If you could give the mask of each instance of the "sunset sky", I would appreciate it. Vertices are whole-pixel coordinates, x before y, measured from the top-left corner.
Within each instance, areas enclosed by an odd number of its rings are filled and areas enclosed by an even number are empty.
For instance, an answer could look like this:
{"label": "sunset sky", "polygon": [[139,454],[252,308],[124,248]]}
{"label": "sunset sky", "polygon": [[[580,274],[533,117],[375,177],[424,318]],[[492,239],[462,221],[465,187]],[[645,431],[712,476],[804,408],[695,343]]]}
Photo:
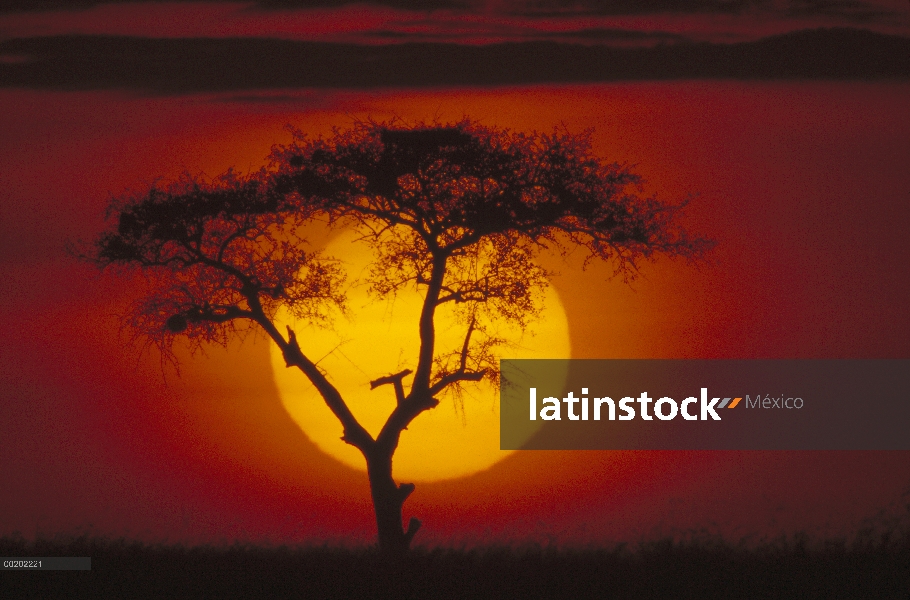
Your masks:
{"label": "sunset sky", "polygon": [[[262,167],[273,143],[289,143],[288,123],[314,136],[365,118],[454,121],[467,114],[481,123],[520,131],[592,128],[595,151],[607,159],[632,164],[645,178],[644,192],[671,201],[692,196],[684,216],[687,227],[718,242],[709,261],[697,267],[666,260],[645,264],[640,279],[626,286],[604,265],[582,271],[580,257],[544,259],[560,275],[552,282],[565,308],[572,358],[910,358],[910,244],[910,104],[910,5],[904,0],[735,1],[655,2],[638,1],[416,2],[271,1],[255,2],[47,2],[6,2],[0,10],[0,445],[0,535],[92,534],[174,542],[371,542],[375,532],[366,475],[320,452],[282,405],[264,337],[181,357],[180,374],[129,341],[118,318],[133,297],[129,283],[73,258],[65,249],[102,231],[110,198],[188,173],[215,176],[233,166],[244,172]],[[486,470],[464,478],[418,484],[403,511],[424,521],[417,544],[513,543],[608,544],[699,530],[752,541],[805,531],[816,538],[846,536],[905,512],[910,486],[910,452],[622,452],[518,451]],[[434,409],[456,429],[470,432],[472,416],[492,409],[487,400]]]}

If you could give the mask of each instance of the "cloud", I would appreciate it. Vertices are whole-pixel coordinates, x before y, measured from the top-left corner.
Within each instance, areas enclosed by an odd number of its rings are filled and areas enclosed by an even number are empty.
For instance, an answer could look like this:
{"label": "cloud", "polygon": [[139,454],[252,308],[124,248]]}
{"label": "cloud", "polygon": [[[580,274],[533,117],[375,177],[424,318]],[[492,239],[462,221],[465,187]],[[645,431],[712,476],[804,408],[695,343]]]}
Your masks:
{"label": "cloud", "polygon": [[277,105],[302,109],[320,109],[337,105],[337,97],[330,93],[311,90],[299,91],[301,92],[271,91],[253,91],[246,93],[228,93],[215,95],[208,100],[216,103],[235,104],[252,104]]}
{"label": "cloud", "polygon": [[167,94],[261,90],[320,89],[360,89],[417,87],[486,86],[692,78],[793,79],[809,78],[854,79],[887,78],[910,79],[910,39],[858,30],[803,31],[747,43],[730,44],[690,43],[632,48],[541,42],[510,43],[481,46],[421,43],[386,45],[335,44],[250,38],[232,39],[153,39],[93,36],[62,36],[0,41],[0,56],[28,57],[24,60],[0,62],[0,86],[63,90],[124,89]]}
{"label": "cloud", "polygon": [[598,43],[616,46],[648,46],[656,44],[676,43],[692,41],[689,37],[679,34],[661,31],[639,31],[622,29],[602,28],[591,28],[572,31],[554,32],[549,35],[555,39],[561,39],[578,43]]}
{"label": "cloud", "polygon": [[[661,13],[674,14],[738,14],[757,10],[793,15],[839,16],[852,20],[859,20],[906,13],[906,2],[899,0],[690,0],[683,2],[676,0],[517,0],[250,0],[245,2],[238,0],[172,0],[157,4],[188,5],[221,5],[237,7],[250,7],[266,10],[300,10],[338,8],[356,5],[382,7],[412,11],[454,10],[483,15],[527,15],[541,17],[557,17],[571,15],[644,15]],[[0,13],[65,11],[83,10],[106,5],[138,5],[150,3],[131,0],[6,0],[0,7]]]}
{"label": "cloud", "polygon": [[486,27],[478,23],[451,23],[446,26],[441,23],[413,23],[410,27],[399,29],[381,29],[363,33],[364,40],[377,40],[398,43],[421,42],[485,45],[510,42],[545,41],[590,45],[607,45],[615,47],[650,46],[661,44],[696,41],[689,36],[665,31],[645,31],[604,27],[574,28],[570,27],[558,28],[533,27],[528,24],[504,24]]}
{"label": "cloud", "polygon": [[[109,3],[88,8],[89,2],[81,1],[83,9],[0,14],[0,40],[46,36],[114,36],[154,38],[262,38],[356,44],[396,44],[410,42],[456,43],[477,45],[529,41],[550,41],[621,46],[647,46],[688,40],[721,42],[748,41],[805,29],[858,25],[867,29],[893,35],[910,35],[910,12],[886,18],[889,0],[862,1],[856,0],[796,0],[786,3],[709,1],[684,4],[689,11],[701,10],[718,12],[659,12],[643,14],[611,15],[586,0],[569,4],[563,1],[488,3],[474,2],[468,9],[418,10],[410,3],[407,10],[374,4],[352,4],[342,7],[314,7],[316,3],[303,3],[284,0],[265,9],[262,4],[231,2],[175,2]],[[609,5],[614,12],[666,8],[667,2],[646,3],[627,0]]]}
{"label": "cloud", "polygon": [[[253,0],[245,2],[236,0],[207,0],[203,2],[196,0],[169,0],[169,4],[218,4],[242,7],[252,6],[264,9],[296,9],[337,8],[345,6],[366,4],[412,10],[469,9],[473,3],[461,0],[370,0],[366,1],[354,0]],[[66,11],[89,9],[109,4],[131,5],[142,4],[134,0],[5,0],[0,6],[0,13]]]}
{"label": "cloud", "polygon": [[833,17],[858,24],[878,21],[893,18],[901,15],[900,11],[892,9],[880,4],[855,0],[795,0],[790,3],[786,11],[787,16],[794,17],[818,16]]}
{"label": "cloud", "polygon": [[757,6],[768,4],[768,0],[693,0],[682,2],[675,0],[615,0],[608,2],[593,0],[520,0],[511,4],[508,9],[509,13],[545,16],[554,16],[570,14],[607,15],[630,15],[664,13],[680,13],[684,14],[697,13],[739,13]]}

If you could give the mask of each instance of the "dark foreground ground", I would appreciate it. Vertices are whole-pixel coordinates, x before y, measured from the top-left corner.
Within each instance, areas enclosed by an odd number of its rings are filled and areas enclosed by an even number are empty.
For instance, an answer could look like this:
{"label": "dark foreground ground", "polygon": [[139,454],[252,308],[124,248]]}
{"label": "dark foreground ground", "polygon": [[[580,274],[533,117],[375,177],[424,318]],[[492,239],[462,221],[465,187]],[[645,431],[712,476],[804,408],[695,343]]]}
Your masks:
{"label": "dark foreground ground", "polygon": [[812,549],[798,542],[779,543],[751,549],[737,548],[718,543],[655,543],[631,552],[623,549],[559,551],[536,548],[492,548],[480,550],[417,550],[405,560],[387,561],[371,550],[237,546],[228,548],[160,546],[82,538],[65,542],[40,541],[30,544],[18,539],[0,539],[0,557],[45,556],[91,556],[91,571],[0,571],[0,598],[178,599],[183,598],[446,598],[457,599],[482,598],[674,598],[768,598],[829,599],[848,598],[910,600],[910,543],[885,541],[861,546],[835,543]]}

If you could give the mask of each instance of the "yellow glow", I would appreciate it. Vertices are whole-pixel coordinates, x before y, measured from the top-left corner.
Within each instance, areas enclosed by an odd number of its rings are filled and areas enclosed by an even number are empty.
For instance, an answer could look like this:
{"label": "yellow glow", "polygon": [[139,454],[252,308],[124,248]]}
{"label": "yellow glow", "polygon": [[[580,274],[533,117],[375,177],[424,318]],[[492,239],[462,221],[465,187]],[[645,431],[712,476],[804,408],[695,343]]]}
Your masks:
{"label": "yellow glow", "polygon": [[[417,326],[422,296],[415,290],[401,291],[394,300],[377,300],[368,294],[364,285],[354,285],[348,295],[349,319],[339,317],[331,330],[318,329],[282,314],[276,319],[281,332],[288,324],[295,330],[303,352],[320,366],[340,392],[357,419],[375,438],[395,405],[394,389],[390,384],[370,391],[369,381],[408,368],[414,370],[419,346]],[[430,481],[465,476],[487,468],[512,452],[499,450],[499,425],[498,390],[485,382],[480,384],[470,383],[460,401],[448,394],[440,395],[441,405],[418,416],[402,434],[393,465],[395,477],[405,481]],[[341,441],[342,427],[313,387],[298,370],[286,368],[280,351],[273,344],[271,359],[276,383],[285,408],[306,434],[321,450],[348,465],[365,471],[365,462],[359,451]],[[518,328],[499,327],[499,335],[515,342],[516,347],[500,349],[501,355],[510,358],[569,358],[570,350],[567,317],[556,291],[551,285],[546,293],[543,316],[523,334]],[[363,244],[353,243],[353,234],[343,234],[329,244],[325,253],[343,260],[351,278],[356,278],[366,267],[371,256]],[[461,348],[466,326],[455,321],[446,303],[436,312],[437,353]],[[404,379],[406,392],[411,378]]]}

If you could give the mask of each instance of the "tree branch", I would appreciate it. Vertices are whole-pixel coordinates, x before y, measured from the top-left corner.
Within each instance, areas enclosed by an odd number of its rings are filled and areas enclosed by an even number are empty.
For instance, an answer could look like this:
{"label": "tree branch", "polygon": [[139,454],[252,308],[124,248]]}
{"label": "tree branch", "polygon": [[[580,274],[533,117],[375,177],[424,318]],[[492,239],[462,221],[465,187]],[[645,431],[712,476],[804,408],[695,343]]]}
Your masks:
{"label": "tree branch", "polygon": [[250,230],[239,226],[238,229],[232,234],[226,237],[219,246],[216,260],[220,263],[223,262],[223,255],[227,248],[234,240],[244,236]]}
{"label": "tree branch", "polygon": [[421,526],[421,521],[415,517],[411,517],[407,530],[404,537],[405,544],[408,545],[410,544],[413,538]]}
{"label": "tree branch", "polygon": [[189,320],[193,320],[208,321],[216,323],[224,323],[231,320],[239,318],[246,318],[253,319],[253,313],[233,305],[225,306],[217,305],[213,306],[197,307],[198,313],[187,315]]}
{"label": "tree branch", "polygon": [[287,326],[288,337],[286,341],[274,324],[265,314],[255,292],[245,294],[251,307],[252,317],[266,332],[281,349],[287,367],[295,366],[303,372],[320,394],[327,405],[342,425],[343,433],[341,440],[357,448],[366,455],[375,445],[375,440],[357,420],[338,391],[312,361],[304,355],[300,347],[295,333],[291,327]]}
{"label": "tree branch", "polygon": [[476,325],[476,316],[472,315],[459,357],[459,369],[440,378],[436,383],[431,386],[430,391],[431,395],[435,395],[442,391],[447,386],[460,381],[480,381],[487,373],[486,369],[478,371],[467,371],[467,361],[470,345],[470,341]]}
{"label": "tree branch", "polygon": [[412,386],[411,395],[421,395],[429,389],[431,373],[435,350],[435,328],[434,323],[435,311],[445,276],[447,254],[434,254],[431,275],[423,305],[419,323],[419,334],[421,342],[417,367]]}
{"label": "tree branch", "polygon": [[460,359],[460,371],[464,372],[466,368],[467,355],[468,353],[470,343],[470,339],[475,327],[476,321],[476,313],[471,315],[472,316],[465,338],[461,352]]}
{"label": "tree branch", "polygon": [[376,439],[376,445],[388,452],[393,451],[397,446],[401,433],[420,413],[438,406],[439,402],[430,392],[416,393],[413,385],[411,393],[393,410]]}
{"label": "tree branch", "polygon": [[398,373],[373,380],[370,382],[371,390],[382,385],[392,383],[394,386],[397,404],[399,405],[403,402],[405,398],[402,381],[404,377],[412,373],[412,372],[409,368]]}
{"label": "tree branch", "polygon": [[287,366],[297,366],[318,390],[326,404],[339,420],[343,427],[342,441],[356,447],[366,453],[375,443],[372,437],[359,423],[351,412],[338,391],[326,378],[314,363],[303,354],[298,343],[295,332],[288,326],[288,341],[280,344]]}
{"label": "tree branch", "polygon": [[457,304],[464,302],[463,295],[459,292],[454,292],[440,297],[437,301],[437,305],[441,305],[445,303],[453,301]]}
{"label": "tree branch", "polygon": [[445,388],[450,385],[462,381],[481,381],[487,373],[487,369],[476,371],[469,371],[461,370],[446,375],[441,378],[434,384],[430,387],[430,394],[435,395],[439,393]]}

